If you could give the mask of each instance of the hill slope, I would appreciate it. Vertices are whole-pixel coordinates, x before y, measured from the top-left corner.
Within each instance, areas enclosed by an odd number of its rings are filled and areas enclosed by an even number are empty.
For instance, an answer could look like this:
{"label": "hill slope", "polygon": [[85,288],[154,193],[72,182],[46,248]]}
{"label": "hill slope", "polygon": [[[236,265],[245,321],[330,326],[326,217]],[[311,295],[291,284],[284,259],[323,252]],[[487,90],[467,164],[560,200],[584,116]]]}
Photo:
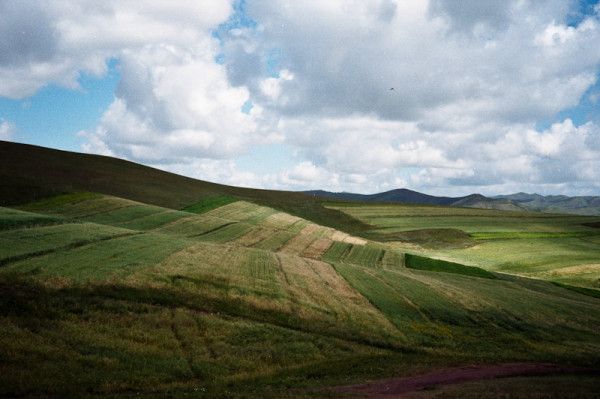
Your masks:
{"label": "hill slope", "polygon": [[182,209],[203,199],[222,196],[230,196],[234,199],[242,199],[273,207],[309,219],[314,220],[321,224],[358,233],[367,228],[364,224],[341,212],[323,207],[319,199],[301,193],[233,187],[185,177],[116,158],[70,152],[11,142],[0,141],[0,206],[22,203],[57,194],[84,191],[101,193],[174,209]]}
{"label": "hill slope", "polygon": [[147,397],[184,396],[215,398],[254,398],[311,397],[314,387],[348,383],[389,375],[407,375],[437,367],[475,362],[538,361],[566,362],[586,366],[598,366],[600,307],[598,299],[546,283],[412,257],[406,266],[403,254],[384,244],[367,241],[267,207],[243,201],[232,202],[198,214],[94,193],[78,193],[51,197],[15,208],[0,208],[0,308],[2,368],[0,375],[0,396],[123,396]]}
{"label": "hill slope", "polygon": [[[385,243],[366,239],[314,222],[322,217],[329,223],[360,230],[366,224],[303,194],[235,188],[189,179],[120,160],[3,143],[1,192],[7,207],[0,207],[0,397],[92,397],[305,398],[323,395],[313,389],[361,382],[376,377],[412,375],[443,367],[477,363],[550,362],[600,368],[600,303],[595,291],[504,274],[401,252],[396,242]],[[435,223],[434,212],[445,214],[448,208],[427,206],[425,221]],[[524,213],[476,210],[480,213],[502,214],[520,220]],[[420,239],[427,241],[449,232],[433,229]],[[393,208],[390,215],[377,211],[381,223],[398,212]],[[454,237],[459,241],[472,239],[464,234]],[[474,209],[450,208],[465,213]],[[401,220],[423,223],[414,217]],[[280,211],[288,206],[295,214]],[[497,216],[486,220],[497,225]],[[455,215],[446,222],[456,225]],[[572,377],[576,393],[578,377]]]}

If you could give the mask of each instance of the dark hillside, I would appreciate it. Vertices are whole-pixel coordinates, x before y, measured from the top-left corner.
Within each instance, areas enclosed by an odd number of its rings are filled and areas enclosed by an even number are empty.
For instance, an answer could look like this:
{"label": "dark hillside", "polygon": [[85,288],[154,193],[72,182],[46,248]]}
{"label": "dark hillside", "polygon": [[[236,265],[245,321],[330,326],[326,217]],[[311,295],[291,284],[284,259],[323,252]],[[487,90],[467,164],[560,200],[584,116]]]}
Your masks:
{"label": "dark hillside", "polygon": [[357,234],[368,228],[365,224],[340,211],[323,207],[319,198],[301,193],[233,187],[185,177],[117,158],[64,151],[24,144],[0,141],[0,206],[14,205],[57,194],[83,191],[96,192],[174,209],[180,209],[195,204],[204,199],[226,195],[268,206],[314,221],[321,224]]}

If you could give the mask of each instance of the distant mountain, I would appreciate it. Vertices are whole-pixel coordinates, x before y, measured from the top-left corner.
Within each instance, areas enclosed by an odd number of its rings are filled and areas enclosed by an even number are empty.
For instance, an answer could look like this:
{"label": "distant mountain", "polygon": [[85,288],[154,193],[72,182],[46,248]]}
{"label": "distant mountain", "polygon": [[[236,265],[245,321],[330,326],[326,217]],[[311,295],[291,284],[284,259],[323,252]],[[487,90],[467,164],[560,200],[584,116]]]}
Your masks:
{"label": "distant mountain", "polygon": [[547,212],[566,213],[585,215],[600,215],[600,197],[596,196],[579,196],[571,197],[563,195],[551,195],[545,196],[537,194],[520,193],[494,196],[494,199],[508,200],[527,210]]}
{"label": "distant mountain", "polygon": [[552,213],[565,213],[585,215],[600,215],[600,197],[588,196],[571,197],[562,195],[553,195],[545,196],[537,194],[519,193],[489,197],[479,194],[473,194],[462,197],[441,197],[429,195],[406,189],[397,189],[374,194],[361,194],[342,192],[337,193],[320,190],[308,191],[304,193],[319,197],[337,200],[382,203],[398,203],[428,205],[437,205],[513,211],[521,211],[525,210]]}
{"label": "distant mountain", "polygon": [[462,207],[478,208],[487,209],[493,209],[511,211],[523,211],[524,209],[517,204],[512,201],[507,199],[503,199],[489,198],[484,196],[480,194],[472,194],[450,204],[451,206]]}
{"label": "distant mountain", "polygon": [[449,205],[466,197],[441,197],[433,196],[406,189],[396,189],[385,192],[374,194],[359,194],[343,192],[329,192],[321,190],[307,191],[304,193],[319,196],[317,197],[341,200],[369,202],[394,202],[415,204],[436,205]]}

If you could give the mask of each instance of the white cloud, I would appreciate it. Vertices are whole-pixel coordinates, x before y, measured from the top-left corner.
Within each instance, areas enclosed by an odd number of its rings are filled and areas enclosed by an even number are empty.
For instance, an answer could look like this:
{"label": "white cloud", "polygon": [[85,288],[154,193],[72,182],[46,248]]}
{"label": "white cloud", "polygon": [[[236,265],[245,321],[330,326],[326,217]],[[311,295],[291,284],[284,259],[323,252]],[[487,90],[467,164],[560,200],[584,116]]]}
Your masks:
{"label": "white cloud", "polygon": [[40,88],[50,83],[72,88],[78,88],[77,80],[82,72],[98,76],[106,72],[106,58],[119,57],[124,49],[137,49],[152,43],[169,43],[173,45],[186,46],[209,36],[208,30],[226,19],[231,11],[230,1],[158,1],[110,0],[99,3],[92,0],[57,0],[50,2],[26,0],[18,2],[0,1],[0,50],[4,53],[0,57],[0,96],[12,98],[23,98],[31,95]]}
{"label": "white cloud", "polygon": [[15,130],[15,126],[11,123],[8,121],[1,119],[0,120],[0,140],[9,140],[13,137]]}
{"label": "white cloud", "polygon": [[[589,89],[596,83],[600,64],[600,22],[597,15],[589,15],[574,27],[566,23],[572,2],[520,0],[503,1],[487,0],[451,1],[335,0],[315,2],[249,0],[246,8],[258,27],[238,27],[217,39],[210,32],[232,14],[231,1],[72,1],[24,2],[0,2],[0,96],[23,99],[50,82],[76,89],[81,72],[103,76],[107,59],[118,58],[121,78],[115,97],[96,129],[82,133],[87,151],[126,157],[197,177],[232,184],[301,189],[321,187],[338,190],[375,191],[408,184],[413,188],[445,194],[497,190],[566,190],[594,192],[599,189],[600,132],[593,122],[576,125],[568,118],[545,129],[534,128],[541,121],[553,120],[558,112],[577,106],[586,94],[592,103],[597,95]],[[283,142],[298,154],[293,166],[262,175],[238,168],[234,160],[255,144]],[[249,113],[240,112],[249,99],[253,106]],[[267,66],[274,51],[279,62]],[[222,52],[224,65],[213,61]]]}
{"label": "white cloud", "polygon": [[196,47],[180,48],[162,45],[149,45],[135,52],[126,51],[121,58],[122,81],[117,91],[117,98],[105,113],[95,135],[112,148],[114,153],[135,159],[150,161],[172,159],[175,163],[187,158],[228,158],[242,152],[252,140],[256,128],[256,113],[242,113],[241,108],[248,98],[247,89],[231,87],[226,78],[224,67],[213,62],[209,55],[204,54],[206,45],[200,42]]}

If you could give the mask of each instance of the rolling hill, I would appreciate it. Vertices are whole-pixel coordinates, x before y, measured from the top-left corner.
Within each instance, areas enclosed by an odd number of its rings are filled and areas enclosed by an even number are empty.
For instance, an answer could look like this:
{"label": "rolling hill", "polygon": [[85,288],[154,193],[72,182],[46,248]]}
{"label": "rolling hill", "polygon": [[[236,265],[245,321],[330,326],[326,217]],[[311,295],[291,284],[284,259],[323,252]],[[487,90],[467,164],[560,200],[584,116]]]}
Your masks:
{"label": "rolling hill", "polygon": [[[389,234],[373,234],[373,209],[367,204],[331,205],[305,194],[231,187],[190,179],[113,158],[71,153],[1,142],[0,177],[0,395],[4,397],[102,397],[293,398],[344,397],[332,387],[392,376],[407,377],[449,367],[511,363],[562,364],[583,373],[546,377],[539,392],[557,397],[566,392],[592,396],[600,362],[600,301],[595,290],[494,271],[428,257],[419,244],[394,241]],[[504,218],[505,225],[522,219],[527,213],[478,210],[483,216],[447,214],[449,210],[466,213],[466,209],[428,206],[427,211],[446,215],[459,240],[472,240],[477,226]],[[420,226],[437,222],[432,213],[403,219]],[[432,226],[438,236],[425,233],[429,239],[440,239],[451,232]],[[391,214],[376,209],[375,219],[388,220]],[[523,392],[523,383],[508,389],[508,393]],[[482,381],[481,394],[490,382]]]}
{"label": "rolling hill", "polygon": [[11,142],[0,141],[0,206],[15,204],[63,193],[87,191],[122,197],[154,205],[180,209],[195,203],[202,199],[213,198],[217,204],[224,201],[240,199],[253,201],[313,220],[323,225],[339,228],[359,234],[367,226],[341,212],[323,207],[320,200],[301,193],[233,187],[185,177],[120,159],[110,157],[70,152]]}

